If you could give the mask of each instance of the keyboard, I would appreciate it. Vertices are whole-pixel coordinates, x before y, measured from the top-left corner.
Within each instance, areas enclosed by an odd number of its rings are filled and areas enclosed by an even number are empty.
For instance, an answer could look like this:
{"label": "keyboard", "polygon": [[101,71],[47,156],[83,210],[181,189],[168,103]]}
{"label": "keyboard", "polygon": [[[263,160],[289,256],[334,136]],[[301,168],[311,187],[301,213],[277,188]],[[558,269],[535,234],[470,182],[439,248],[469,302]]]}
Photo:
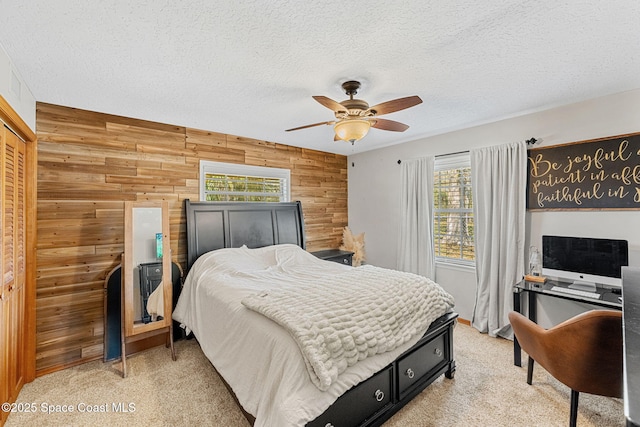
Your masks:
{"label": "keyboard", "polygon": [[550,290],[562,293],[573,295],[590,298],[595,299],[600,299],[601,295],[597,293],[570,288],[557,286],[553,286]]}

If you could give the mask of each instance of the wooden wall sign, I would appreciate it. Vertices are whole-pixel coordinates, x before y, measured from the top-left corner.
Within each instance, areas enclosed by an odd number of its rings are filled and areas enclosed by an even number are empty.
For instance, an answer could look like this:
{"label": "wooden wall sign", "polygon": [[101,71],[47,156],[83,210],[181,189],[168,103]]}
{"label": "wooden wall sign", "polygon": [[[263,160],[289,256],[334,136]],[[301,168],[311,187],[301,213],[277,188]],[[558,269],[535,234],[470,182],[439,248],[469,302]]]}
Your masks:
{"label": "wooden wall sign", "polygon": [[640,209],[640,133],[629,134],[528,150],[528,185],[527,208],[531,210],[615,209]]}

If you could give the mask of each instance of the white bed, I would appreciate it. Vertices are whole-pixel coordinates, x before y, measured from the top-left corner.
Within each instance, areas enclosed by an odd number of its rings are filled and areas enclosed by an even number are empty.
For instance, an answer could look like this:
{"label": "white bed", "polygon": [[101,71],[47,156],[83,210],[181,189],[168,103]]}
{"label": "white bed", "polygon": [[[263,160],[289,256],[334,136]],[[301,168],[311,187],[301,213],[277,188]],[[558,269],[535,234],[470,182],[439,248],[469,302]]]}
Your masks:
{"label": "white bed", "polygon": [[[255,426],[302,426],[324,412],[343,393],[388,365],[420,340],[427,327],[393,350],[370,356],[347,368],[325,391],[321,391],[311,380],[299,346],[286,329],[262,315],[249,309],[242,304],[243,299],[266,290],[295,286],[300,283],[324,282],[351,273],[354,268],[316,258],[296,245],[286,244],[253,249],[245,247],[220,249],[200,256],[190,269],[179,300],[172,317],[194,333],[203,351],[232,389],[244,410],[255,417]],[[454,301],[435,283],[444,296],[443,307],[449,312]],[[428,321],[427,325],[444,311]]]}

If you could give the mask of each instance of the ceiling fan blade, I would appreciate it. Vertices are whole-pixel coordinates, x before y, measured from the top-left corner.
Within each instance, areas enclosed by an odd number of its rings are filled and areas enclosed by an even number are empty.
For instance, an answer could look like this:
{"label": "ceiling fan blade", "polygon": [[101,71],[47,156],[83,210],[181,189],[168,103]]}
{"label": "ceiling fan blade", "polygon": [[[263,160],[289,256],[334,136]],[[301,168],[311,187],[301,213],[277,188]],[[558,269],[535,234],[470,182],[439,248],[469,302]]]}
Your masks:
{"label": "ceiling fan blade", "polygon": [[307,125],[285,130],[286,132],[304,129],[321,125],[330,125],[335,123],[335,121],[325,121],[327,122],[323,122]]}
{"label": "ceiling fan blade", "polygon": [[374,114],[380,115],[387,114],[409,108],[419,104],[423,102],[420,97],[416,96],[411,96],[409,97],[401,98],[381,103],[373,106],[368,109],[367,112],[374,112]]}
{"label": "ceiling fan blade", "polygon": [[409,126],[405,124],[395,121],[384,119],[379,118],[375,118],[375,123],[371,124],[373,128],[390,131],[402,132],[409,128]]}
{"label": "ceiling fan blade", "polygon": [[323,96],[313,96],[314,99],[321,104],[335,112],[348,112],[347,108],[345,107],[341,104],[327,97]]}

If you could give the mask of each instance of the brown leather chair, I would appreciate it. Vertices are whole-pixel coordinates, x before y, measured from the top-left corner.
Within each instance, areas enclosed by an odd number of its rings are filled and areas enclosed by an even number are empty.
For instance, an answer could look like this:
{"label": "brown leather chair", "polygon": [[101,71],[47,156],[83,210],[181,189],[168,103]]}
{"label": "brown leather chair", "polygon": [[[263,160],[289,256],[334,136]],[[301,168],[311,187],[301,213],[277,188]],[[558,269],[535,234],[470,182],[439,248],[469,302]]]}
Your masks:
{"label": "brown leather chair", "polygon": [[623,361],[622,313],[617,311],[593,310],[576,316],[552,328],[545,330],[518,312],[509,312],[509,319],[521,348],[529,355],[528,366],[527,383],[531,385],[532,379],[534,360],[547,370],[551,375],[571,389],[570,427],[576,427],[579,392],[614,397],[622,397],[623,389],[622,375]]}

